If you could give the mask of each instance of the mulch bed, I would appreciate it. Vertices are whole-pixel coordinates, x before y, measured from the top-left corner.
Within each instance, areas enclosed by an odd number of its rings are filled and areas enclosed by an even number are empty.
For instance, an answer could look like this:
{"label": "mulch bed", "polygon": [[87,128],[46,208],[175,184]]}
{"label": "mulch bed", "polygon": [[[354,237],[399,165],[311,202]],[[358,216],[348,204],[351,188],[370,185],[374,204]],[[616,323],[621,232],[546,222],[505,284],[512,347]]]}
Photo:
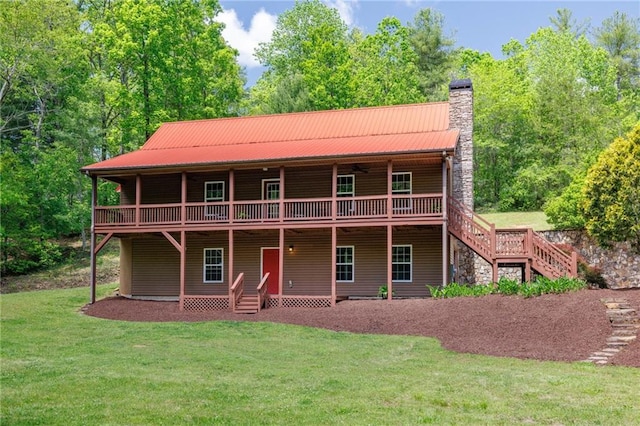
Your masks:
{"label": "mulch bed", "polygon": [[[445,348],[456,352],[539,360],[570,361],[585,360],[593,353],[606,347],[606,339],[613,333],[601,298],[625,298],[640,313],[640,289],[629,290],[587,290],[559,295],[548,295],[527,299],[521,297],[493,295],[475,298],[432,299],[344,301],[331,308],[286,308],[266,309],[257,314],[241,315],[226,311],[200,313],[180,312],[177,302],[140,301],[117,297],[103,299],[85,308],[86,314],[107,319],[131,321],[211,321],[215,320],[256,321],[295,324],[346,332],[425,336],[437,338]],[[636,340],[611,359],[611,364],[640,367],[640,340]]]}

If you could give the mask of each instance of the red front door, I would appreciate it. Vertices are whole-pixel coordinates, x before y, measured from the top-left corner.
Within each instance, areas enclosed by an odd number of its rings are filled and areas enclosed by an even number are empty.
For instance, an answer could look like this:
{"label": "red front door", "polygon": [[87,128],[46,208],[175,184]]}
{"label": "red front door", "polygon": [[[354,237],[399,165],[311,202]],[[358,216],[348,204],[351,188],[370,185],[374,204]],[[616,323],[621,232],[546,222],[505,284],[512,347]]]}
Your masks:
{"label": "red front door", "polygon": [[262,277],[268,272],[270,273],[267,283],[267,294],[279,294],[279,279],[280,275],[279,264],[279,248],[264,248],[262,254]]}

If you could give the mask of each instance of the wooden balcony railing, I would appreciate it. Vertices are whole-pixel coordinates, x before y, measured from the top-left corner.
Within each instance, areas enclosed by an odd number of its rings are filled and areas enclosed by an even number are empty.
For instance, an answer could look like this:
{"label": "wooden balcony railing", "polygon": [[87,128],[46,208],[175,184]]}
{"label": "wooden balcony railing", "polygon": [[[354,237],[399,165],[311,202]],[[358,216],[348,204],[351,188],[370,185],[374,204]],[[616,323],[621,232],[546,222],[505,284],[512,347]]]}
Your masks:
{"label": "wooden balcony railing", "polygon": [[121,227],[132,226],[136,227],[158,225],[184,225],[246,223],[338,221],[377,218],[443,217],[442,194],[425,194],[423,195],[393,195],[391,201],[391,212],[388,211],[388,199],[387,195],[343,198],[285,199],[281,204],[279,200],[222,202],[208,203],[186,203],[183,216],[182,204],[154,204],[111,206],[99,206],[95,208],[95,225],[99,227],[116,226]]}

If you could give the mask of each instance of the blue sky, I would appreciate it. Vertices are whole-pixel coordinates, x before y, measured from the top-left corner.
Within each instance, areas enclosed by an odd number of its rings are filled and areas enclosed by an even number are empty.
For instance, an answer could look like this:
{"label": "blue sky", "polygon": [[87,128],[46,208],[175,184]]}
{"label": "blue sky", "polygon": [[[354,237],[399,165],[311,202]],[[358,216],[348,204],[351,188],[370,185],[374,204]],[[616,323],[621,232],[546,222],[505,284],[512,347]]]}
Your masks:
{"label": "blue sky", "polygon": [[[573,18],[579,23],[588,20],[591,29],[599,27],[603,20],[613,15],[616,10],[623,12],[636,19],[640,18],[640,0],[606,1],[583,0],[579,1],[475,1],[471,0],[463,1],[446,0],[436,1],[410,0],[323,0],[326,4],[336,8],[347,25],[351,27],[358,27],[366,33],[374,33],[378,23],[386,16],[394,16],[404,23],[410,22],[419,10],[426,7],[434,8],[445,16],[445,32],[454,38],[458,47],[465,47],[490,52],[496,59],[501,57],[501,46],[513,38],[522,42],[539,28],[550,25],[549,17],[556,15],[556,9],[567,8],[573,12]],[[229,43],[240,52],[240,63],[246,68],[249,86],[254,83],[263,70],[251,55],[258,42],[269,40],[279,14],[293,7],[295,1],[283,0],[219,0],[224,10],[219,19],[228,27],[223,34]]]}

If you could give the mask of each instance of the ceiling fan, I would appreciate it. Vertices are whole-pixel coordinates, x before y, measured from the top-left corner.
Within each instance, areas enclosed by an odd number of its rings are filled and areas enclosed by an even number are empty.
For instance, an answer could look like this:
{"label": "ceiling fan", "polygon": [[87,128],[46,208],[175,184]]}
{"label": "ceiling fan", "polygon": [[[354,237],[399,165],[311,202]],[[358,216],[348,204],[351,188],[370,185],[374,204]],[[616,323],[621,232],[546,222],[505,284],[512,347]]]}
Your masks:
{"label": "ceiling fan", "polygon": [[369,170],[368,168],[363,168],[361,165],[357,164],[353,164],[351,170],[353,173],[358,172],[367,174]]}

